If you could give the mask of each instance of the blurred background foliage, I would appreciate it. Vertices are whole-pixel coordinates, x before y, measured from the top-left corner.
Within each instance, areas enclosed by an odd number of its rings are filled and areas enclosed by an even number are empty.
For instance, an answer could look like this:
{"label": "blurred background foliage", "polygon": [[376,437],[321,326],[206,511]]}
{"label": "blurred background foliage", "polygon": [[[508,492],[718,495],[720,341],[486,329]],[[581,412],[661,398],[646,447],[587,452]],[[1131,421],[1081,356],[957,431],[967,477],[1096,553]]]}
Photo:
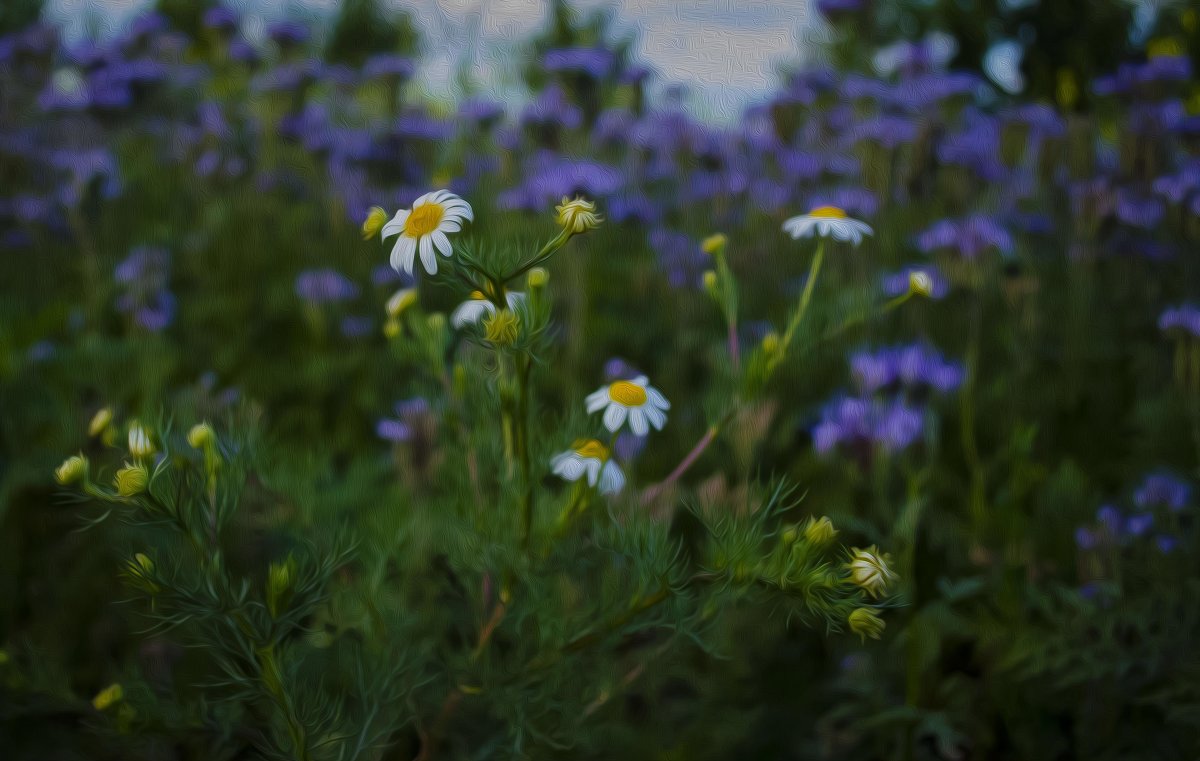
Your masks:
{"label": "blurred background foliage", "polygon": [[[1198,13],[1185,3],[820,0],[825,42],[731,125],[704,124],[676,106],[669,71],[651,73],[605,13],[580,14],[558,0],[521,55],[525,100],[499,103],[464,71],[465,98],[452,106],[426,97],[412,73],[423,50],[418,17],[351,0],[324,31],[283,20],[256,41],[243,37],[237,14],[216,4],[167,1],[110,40],[66,42],[38,21],[39,3],[19,0],[0,5],[0,754],[7,758],[259,758],[255,718],[211,699],[203,647],[146,629],[150,605],[132,598],[122,567],[158,537],[110,522],[81,532],[100,507],[64,499],[53,469],[76,450],[102,461],[113,447],[87,430],[99,408],[181,430],[202,419],[243,437],[252,475],[225,536],[230,567],[262,589],[272,562],[338,552],[339,531],[358,537],[349,568],[311,570],[329,592],[309,604],[291,646],[308,654],[291,680],[359,698],[348,714],[383,706],[394,726],[361,757],[940,759],[1192,759],[1200,755],[1196,490],[1200,467],[1200,104]],[[777,526],[827,514],[846,543],[893,552],[903,586],[880,643],[806,629],[773,600],[735,600],[737,614],[699,623],[679,607],[560,668],[504,682],[497,673],[536,654],[538,639],[504,638],[485,668],[468,656],[483,614],[478,581],[504,562],[504,515],[472,516],[443,381],[413,356],[421,347],[385,336],[384,300],[408,281],[386,268],[386,251],[358,231],[371,204],[394,210],[447,186],[475,205],[474,239],[544,241],[561,195],[595,198],[607,221],[552,267],[550,291],[561,327],[536,382],[544,430],[567,430],[582,397],[604,381],[643,371],[674,401],[669,428],[621,455],[631,483],[659,482],[707,431],[730,395],[726,327],[703,286],[705,236],[724,231],[742,299],[738,337],[748,352],[781,326],[803,285],[810,249],[780,234],[783,219],[819,204],[837,205],[876,228],[863,247],[832,249],[799,353],[644,519],[659,561],[675,546],[697,547],[709,518],[747,513],[773,476],[799,485]],[[652,569],[637,567],[598,600],[531,578],[531,623],[551,642],[588,610],[635,601]],[[496,687],[442,715],[456,676],[495,667]],[[906,292],[913,266],[934,278],[936,294],[880,316],[868,306]],[[421,282],[421,314],[449,313],[457,299],[442,283]],[[602,544],[568,545],[587,564],[624,540],[618,530]],[[370,676],[395,676],[400,696],[377,686]],[[549,474],[538,487],[557,496],[563,487]],[[452,350],[481,363],[460,336]],[[162,540],[158,563],[179,549]],[[124,698],[98,699],[115,682]],[[1010,42],[1022,55],[995,57]]]}

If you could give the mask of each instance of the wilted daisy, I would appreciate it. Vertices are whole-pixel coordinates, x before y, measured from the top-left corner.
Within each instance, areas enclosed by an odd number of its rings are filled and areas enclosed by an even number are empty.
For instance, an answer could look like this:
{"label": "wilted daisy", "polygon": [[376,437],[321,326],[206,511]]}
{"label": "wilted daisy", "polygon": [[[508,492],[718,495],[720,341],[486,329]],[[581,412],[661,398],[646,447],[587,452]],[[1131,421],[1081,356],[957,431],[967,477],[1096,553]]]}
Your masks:
{"label": "wilted daisy", "polygon": [[555,456],[551,460],[552,472],[569,481],[576,481],[586,474],[588,485],[595,487],[603,494],[616,494],[623,488],[625,481],[624,475],[617,464],[611,458],[611,453],[605,445],[594,439],[580,439],[575,442],[570,449]]}
{"label": "wilted daisy", "polygon": [[382,227],[382,240],[394,235],[399,236],[391,252],[390,265],[398,272],[402,270],[411,276],[415,257],[419,253],[424,268],[430,274],[437,273],[437,263],[434,250],[446,257],[452,256],[452,247],[446,233],[460,232],[463,219],[473,220],[473,211],[467,202],[449,191],[441,190],[420,196],[415,202],[411,210],[401,210]]}
{"label": "wilted daisy", "polygon": [[845,210],[832,206],[821,206],[811,210],[808,214],[792,217],[784,222],[782,229],[794,238],[811,237],[815,234],[824,237],[830,237],[842,241],[849,241],[856,245],[860,243],[863,236],[873,235],[873,229],[865,223],[847,216]]}
{"label": "wilted daisy", "polygon": [[[459,330],[467,325],[476,324],[483,318],[496,312],[496,306],[479,290],[471,292],[469,299],[458,306],[451,314],[451,325]],[[509,291],[504,296],[510,310],[514,311],[526,298],[524,293]]]}
{"label": "wilted daisy", "polygon": [[670,404],[658,390],[648,385],[647,376],[639,376],[630,380],[618,380],[590,394],[586,399],[586,408],[589,414],[604,410],[603,423],[609,431],[616,432],[628,418],[630,428],[635,435],[647,435],[650,425],[660,431],[666,423],[665,411],[670,408]]}

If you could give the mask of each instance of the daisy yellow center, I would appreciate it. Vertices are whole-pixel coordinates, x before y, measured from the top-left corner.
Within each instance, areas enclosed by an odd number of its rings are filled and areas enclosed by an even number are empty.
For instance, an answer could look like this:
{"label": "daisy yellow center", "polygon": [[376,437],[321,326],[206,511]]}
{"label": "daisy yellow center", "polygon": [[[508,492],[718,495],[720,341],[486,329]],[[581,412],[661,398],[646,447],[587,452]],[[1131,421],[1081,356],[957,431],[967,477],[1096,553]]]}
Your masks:
{"label": "daisy yellow center", "polygon": [[437,229],[444,215],[444,209],[441,204],[431,202],[415,208],[404,222],[404,234],[410,237],[419,237],[427,235]]}
{"label": "daisy yellow center", "polygon": [[573,451],[579,456],[585,458],[592,458],[602,460],[607,460],[609,455],[609,451],[607,447],[597,440],[593,439],[577,440],[573,446]]}
{"label": "daisy yellow center", "polygon": [[817,217],[843,219],[847,217],[846,212],[838,207],[830,206],[820,206],[810,211],[809,216]]}
{"label": "daisy yellow center", "polygon": [[612,400],[623,405],[632,407],[643,405],[647,399],[647,395],[645,390],[642,386],[628,381],[620,380],[611,384],[609,388],[609,395]]}
{"label": "daisy yellow center", "polygon": [[484,300],[487,298],[481,290],[475,290],[470,293],[470,299],[475,300]]}

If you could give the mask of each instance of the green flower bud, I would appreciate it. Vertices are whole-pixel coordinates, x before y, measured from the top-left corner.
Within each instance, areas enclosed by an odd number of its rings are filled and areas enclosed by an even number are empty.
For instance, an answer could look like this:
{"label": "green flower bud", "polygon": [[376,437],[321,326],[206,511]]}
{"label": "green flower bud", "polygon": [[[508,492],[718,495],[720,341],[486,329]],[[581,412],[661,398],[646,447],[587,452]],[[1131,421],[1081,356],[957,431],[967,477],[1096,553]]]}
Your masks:
{"label": "green flower bud", "polygon": [[89,423],[88,432],[89,437],[97,437],[104,433],[110,426],[114,416],[111,408],[105,407],[97,411]]}
{"label": "green flower bud", "polygon": [[190,446],[196,449],[202,449],[214,445],[216,440],[215,433],[208,423],[204,422],[196,425],[191,428],[187,435],[187,440]]}
{"label": "green flower bud", "polygon": [[818,519],[812,519],[810,518],[805,528],[805,538],[811,543],[815,545],[823,545],[829,543],[838,533],[829,518],[823,516]]}
{"label": "green flower bud", "polygon": [[267,582],[267,598],[268,608],[273,616],[277,616],[290,599],[295,571],[295,560],[290,554],[283,563],[273,563],[269,566]]}
{"label": "green flower bud", "polygon": [[535,267],[528,272],[527,277],[527,287],[531,290],[544,287],[548,284],[549,276],[548,271],[540,267]]}
{"label": "green flower bud", "polygon": [[707,254],[715,256],[723,252],[727,246],[728,240],[727,236],[721,233],[717,233],[706,238],[701,245],[702,250]]}
{"label": "green flower bud", "polygon": [[515,343],[519,336],[519,318],[511,310],[506,309],[498,311],[486,318],[483,323],[486,340],[498,346],[510,346]]}
{"label": "green flower bud", "polygon": [[149,482],[149,471],[142,464],[126,464],[126,466],[117,471],[114,481],[117,494],[122,497],[132,497],[145,491]]}
{"label": "green flower bud", "polygon": [[864,641],[866,637],[879,640],[886,625],[882,618],[871,608],[857,608],[849,614],[848,619],[849,626],[854,633],[859,634]]}
{"label": "green flower bud", "polygon": [[82,480],[87,477],[88,469],[88,462],[86,458],[81,455],[77,455],[68,458],[56,469],[55,474],[56,479],[60,485],[67,486]]}
{"label": "green flower bud", "polygon": [[112,706],[120,702],[123,698],[123,689],[119,683],[113,683],[99,692],[93,699],[92,704],[97,711],[103,711]]}

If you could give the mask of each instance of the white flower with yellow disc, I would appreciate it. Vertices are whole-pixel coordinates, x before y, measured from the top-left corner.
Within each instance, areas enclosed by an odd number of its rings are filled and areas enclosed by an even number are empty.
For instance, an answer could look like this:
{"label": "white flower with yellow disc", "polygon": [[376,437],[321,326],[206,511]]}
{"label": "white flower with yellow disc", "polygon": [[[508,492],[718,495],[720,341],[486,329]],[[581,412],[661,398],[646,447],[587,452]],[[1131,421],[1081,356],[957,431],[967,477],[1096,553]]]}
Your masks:
{"label": "white flower with yellow disc", "polygon": [[844,210],[831,206],[821,206],[811,210],[808,214],[792,217],[784,222],[783,229],[794,239],[816,235],[842,241],[848,241],[856,245],[860,243],[863,236],[873,235],[872,227],[863,222],[849,217]]}
{"label": "white flower with yellow disc", "polygon": [[438,268],[435,251],[446,257],[451,256],[453,250],[447,234],[461,231],[463,218],[473,222],[473,210],[467,202],[449,191],[440,190],[420,196],[414,203],[412,209],[401,210],[382,227],[382,240],[395,235],[399,236],[391,252],[390,263],[393,269],[412,275],[415,257],[419,254],[425,270],[430,274],[435,274]]}
{"label": "white flower with yellow disc", "polygon": [[628,418],[630,428],[635,435],[642,436],[647,434],[651,425],[658,430],[662,429],[666,421],[665,411],[671,406],[661,392],[649,385],[646,376],[639,376],[631,380],[617,380],[586,397],[586,409],[590,414],[604,410],[603,421],[608,431],[616,433]]}
{"label": "white flower with yellow disc", "polygon": [[615,494],[621,491],[625,482],[625,477],[617,463],[612,460],[610,449],[596,439],[582,439],[576,441],[569,450],[554,456],[550,462],[553,473],[568,481],[576,481],[585,476],[589,485],[597,488],[601,494]]}
{"label": "white flower with yellow disc", "polygon": [[[496,313],[496,306],[480,291],[472,291],[469,299],[458,306],[451,314],[451,323],[456,329],[460,329],[468,325],[475,324],[485,317]],[[516,312],[519,305],[526,300],[525,293],[510,291],[504,296],[510,310]]]}

